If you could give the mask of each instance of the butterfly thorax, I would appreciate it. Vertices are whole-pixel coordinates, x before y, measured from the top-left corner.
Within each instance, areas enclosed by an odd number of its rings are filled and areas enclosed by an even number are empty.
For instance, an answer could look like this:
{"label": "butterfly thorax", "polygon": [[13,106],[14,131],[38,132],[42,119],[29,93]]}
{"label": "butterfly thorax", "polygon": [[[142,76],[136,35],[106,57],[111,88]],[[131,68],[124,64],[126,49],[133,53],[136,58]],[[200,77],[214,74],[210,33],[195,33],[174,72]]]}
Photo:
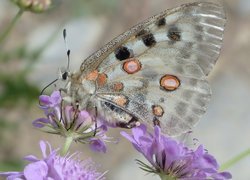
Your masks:
{"label": "butterfly thorax", "polygon": [[109,102],[109,100],[98,96],[97,89],[105,85],[107,80],[107,76],[103,73],[101,73],[95,70],[87,74],[79,72],[71,75],[68,82],[66,91],[68,95],[71,99],[70,100],[73,105],[78,105],[80,109],[84,109],[88,111],[96,118],[98,117],[105,120],[107,124],[114,126],[124,127],[126,128],[130,128],[136,125],[137,119],[130,114],[123,110],[119,105],[122,106],[126,104],[127,99],[123,96],[113,97],[111,94],[110,98],[114,98],[116,103]]}
{"label": "butterfly thorax", "polygon": [[96,84],[95,81],[87,79],[85,75],[85,77],[80,73],[74,73],[70,75],[69,80],[66,86],[66,91],[67,95],[71,98],[70,100],[73,105],[78,104],[80,109],[84,109],[88,108],[89,104],[92,100],[91,100],[95,95],[96,88]]}

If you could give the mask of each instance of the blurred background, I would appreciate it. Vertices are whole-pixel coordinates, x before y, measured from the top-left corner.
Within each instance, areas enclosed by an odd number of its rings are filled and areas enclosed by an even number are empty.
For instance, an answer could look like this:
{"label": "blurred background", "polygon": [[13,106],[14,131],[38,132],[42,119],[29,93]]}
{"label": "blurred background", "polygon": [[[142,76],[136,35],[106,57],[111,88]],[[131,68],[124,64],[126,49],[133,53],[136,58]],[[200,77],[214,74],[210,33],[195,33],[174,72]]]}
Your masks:
{"label": "blurred background", "polygon": [[[67,66],[65,45],[62,36],[62,32],[65,27],[68,33],[68,45],[71,50],[71,70],[78,70],[79,66],[84,59],[103,45],[119,34],[125,31],[130,27],[154,14],[158,13],[165,9],[172,8],[191,1],[185,0],[79,0],[71,1],[57,0],[53,8],[41,13],[24,12],[8,36],[0,46],[0,171],[21,170],[24,164],[21,157],[30,154],[34,154],[41,157],[41,153],[38,144],[41,139],[49,141],[53,147],[59,147],[65,140],[58,136],[45,134],[33,128],[31,122],[43,115],[38,106],[37,98],[41,89],[53,80],[57,78],[58,68]],[[250,147],[250,12],[250,0],[227,0],[225,5],[228,11],[228,23],[226,28],[224,44],[221,55],[215,68],[209,77],[213,92],[212,100],[207,112],[195,129],[192,137],[197,138],[199,142],[205,146],[211,154],[215,156],[220,164],[230,159]],[[100,170],[104,171],[108,170],[107,179],[125,180],[131,178],[140,180],[159,179],[155,176],[149,175],[139,169],[134,159],[144,160],[132,147],[129,143],[120,136],[118,130],[111,130],[109,136],[120,137],[120,144],[108,144],[108,152],[104,154],[92,153],[87,145],[73,144],[71,152],[75,150],[82,151],[82,160],[90,156],[97,162],[101,164]],[[9,0],[0,0],[0,35],[18,12],[18,7]],[[232,173],[234,179],[250,179],[250,157],[247,157],[227,170]]]}

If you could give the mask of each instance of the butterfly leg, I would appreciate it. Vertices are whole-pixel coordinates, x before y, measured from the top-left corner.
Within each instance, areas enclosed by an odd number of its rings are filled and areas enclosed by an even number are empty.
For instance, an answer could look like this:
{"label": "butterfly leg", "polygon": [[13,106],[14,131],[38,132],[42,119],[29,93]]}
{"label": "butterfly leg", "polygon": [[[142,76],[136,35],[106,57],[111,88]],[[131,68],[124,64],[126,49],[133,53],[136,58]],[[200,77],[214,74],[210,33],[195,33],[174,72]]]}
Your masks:
{"label": "butterfly leg", "polygon": [[79,107],[79,103],[77,100],[75,103],[75,107],[73,107],[74,111],[73,119],[71,123],[70,122],[70,126],[67,130],[71,129],[73,125],[74,125],[76,120],[78,117],[80,112]]}
{"label": "butterfly leg", "polygon": [[98,115],[97,106],[94,106],[94,111],[95,109],[94,116],[94,122],[95,124],[94,135],[92,136],[96,136],[97,130],[97,119]]}
{"label": "butterfly leg", "polygon": [[[63,106],[64,101],[63,98],[60,104],[60,122],[62,122]],[[60,89],[59,91],[61,96],[62,94],[63,89]]]}

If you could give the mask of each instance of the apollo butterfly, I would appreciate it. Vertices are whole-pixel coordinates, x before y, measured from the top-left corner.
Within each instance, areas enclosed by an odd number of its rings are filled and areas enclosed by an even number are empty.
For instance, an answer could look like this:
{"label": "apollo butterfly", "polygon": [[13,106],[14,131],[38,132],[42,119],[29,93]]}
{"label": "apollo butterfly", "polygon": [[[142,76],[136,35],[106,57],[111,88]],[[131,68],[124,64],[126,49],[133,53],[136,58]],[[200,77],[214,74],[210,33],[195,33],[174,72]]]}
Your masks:
{"label": "apollo butterfly", "polygon": [[186,4],[170,10],[166,10],[136,25],[127,31],[117,37],[83,61],[79,71],[74,73],[66,72],[62,74],[62,79],[67,82],[64,90],[66,99],[70,100],[73,104],[77,104],[79,108],[86,109],[96,117],[103,117],[107,123],[120,127],[131,128],[139,124],[137,122],[145,122],[151,125],[159,124],[163,132],[172,136],[181,134],[191,130],[205,112],[211,96],[211,92],[210,87],[207,81],[207,76],[215,64],[221,49],[226,19],[224,9],[222,5],[205,2],[196,2],[194,3]]}

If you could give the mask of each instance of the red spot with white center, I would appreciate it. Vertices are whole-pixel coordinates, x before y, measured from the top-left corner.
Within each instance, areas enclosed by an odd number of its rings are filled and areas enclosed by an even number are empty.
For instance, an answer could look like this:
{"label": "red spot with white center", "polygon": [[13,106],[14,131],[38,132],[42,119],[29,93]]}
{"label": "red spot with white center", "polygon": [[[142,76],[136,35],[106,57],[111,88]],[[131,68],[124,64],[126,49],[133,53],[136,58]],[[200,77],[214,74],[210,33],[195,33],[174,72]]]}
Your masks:
{"label": "red spot with white center", "polygon": [[172,91],[177,89],[180,85],[180,81],[176,76],[170,75],[165,75],[161,78],[160,82],[160,86],[164,88],[165,90]]}
{"label": "red spot with white center", "polygon": [[131,59],[133,60],[129,60],[124,63],[123,66],[124,71],[128,73],[129,74],[133,74],[137,72],[141,69],[141,65],[139,61],[135,59]]}
{"label": "red spot with white center", "polygon": [[164,112],[163,108],[159,105],[154,105],[152,106],[153,114],[158,117],[162,117],[164,113]]}
{"label": "red spot with white center", "polygon": [[117,92],[121,91],[124,87],[123,83],[119,82],[116,82],[115,84],[114,82],[113,89],[114,90]]}

